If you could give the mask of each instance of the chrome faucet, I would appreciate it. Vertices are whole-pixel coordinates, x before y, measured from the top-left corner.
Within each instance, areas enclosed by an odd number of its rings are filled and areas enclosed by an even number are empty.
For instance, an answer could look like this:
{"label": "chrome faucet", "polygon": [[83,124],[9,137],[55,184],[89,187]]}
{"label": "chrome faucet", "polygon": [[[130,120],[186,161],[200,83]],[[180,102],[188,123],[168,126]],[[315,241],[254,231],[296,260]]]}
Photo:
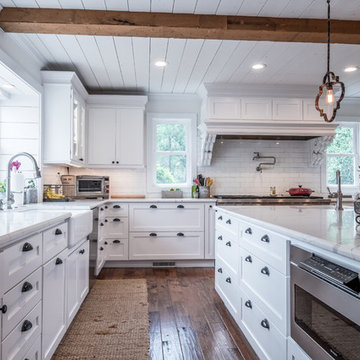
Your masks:
{"label": "chrome faucet", "polygon": [[337,170],[336,173],[336,183],[338,186],[336,195],[336,205],[335,209],[338,210],[343,210],[342,202],[343,198],[343,195],[341,189],[341,177],[340,170]]}
{"label": "chrome faucet", "polygon": [[11,157],[8,163],[7,172],[6,193],[6,201],[5,206],[6,204],[7,209],[11,209],[14,202],[14,199],[13,194],[10,190],[11,186],[11,165],[14,159],[20,156],[24,156],[29,158],[33,163],[35,172],[35,178],[39,178],[41,177],[41,173],[35,158],[30,154],[26,152],[21,152]]}

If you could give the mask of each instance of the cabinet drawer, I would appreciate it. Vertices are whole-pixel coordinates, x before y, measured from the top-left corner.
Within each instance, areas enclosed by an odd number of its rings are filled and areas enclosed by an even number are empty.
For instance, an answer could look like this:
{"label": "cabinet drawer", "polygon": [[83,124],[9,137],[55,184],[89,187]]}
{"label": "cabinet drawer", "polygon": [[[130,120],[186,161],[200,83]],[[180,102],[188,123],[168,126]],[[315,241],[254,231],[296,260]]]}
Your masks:
{"label": "cabinet drawer", "polygon": [[42,254],[43,250],[42,243],[42,234],[37,234],[22,241],[4,250],[2,254],[2,261],[0,265],[0,273],[1,279],[0,283],[3,283],[3,289],[5,293],[16,284],[22,280],[36,269],[42,265]]}
{"label": "cabinet drawer", "polygon": [[63,223],[59,225],[48,230],[43,233],[43,262],[46,262],[66,248],[68,243],[68,223]]}
{"label": "cabinet drawer", "polygon": [[288,339],[288,353],[287,360],[312,360],[295,341],[290,337]]}
{"label": "cabinet drawer", "polygon": [[39,336],[24,357],[25,360],[40,360],[41,358],[41,336]]}
{"label": "cabinet drawer", "polygon": [[162,204],[158,203],[148,203],[140,205],[134,204],[130,204],[130,231],[204,231],[204,205],[183,203],[184,204],[176,203],[166,203]]}
{"label": "cabinet drawer", "polygon": [[41,299],[42,277],[41,268],[40,268],[26,278],[4,295],[3,302],[7,307],[7,312],[2,315],[3,322],[2,329],[2,339],[4,339],[23,318],[26,314],[30,312]]}
{"label": "cabinet drawer", "polygon": [[106,217],[100,224],[100,225],[103,229],[102,230],[102,236],[105,237],[109,237],[128,238],[128,218],[126,217]]}
{"label": "cabinet drawer", "polygon": [[260,347],[264,354],[266,359],[271,360],[286,360],[286,339],[270,320],[266,313],[256,306],[252,299],[244,294],[243,295],[241,314],[241,319],[242,325],[246,327]]}
{"label": "cabinet drawer", "polygon": [[216,241],[215,246],[215,250],[216,256],[221,258],[232,271],[237,275],[239,271],[239,260],[240,256],[239,252],[239,248],[236,242],[232,240],[232,238],[227,236],[227,233],[217,230],[215,237]]}
{"label": "cabinet drawer", "polygon": [[219,211],[217,211],[215,215],[216,227],[217,230],[222,231],[227,231],[234,239],[238,239],[239,233],[239,220],[233,216],[229,215],[225,212]]}
{"label": "cabinet drawer", "polygon": [[112,203],[108,203],[103,206],[105,215],[106,217],[110,216],[111,217],[121,216],[124,217],[128,217],[128,208],[129,208],[128,204],[118,203],[114,203],[116,202]]}
{"label": "cabinet drawer", "polygon": [[24,318],[7,337],[3,342],[2,347],[2,359],[11,360],[23,360],[25,355],[30,349],[36,338],[40,337],[41,329],[41,302],[39,302],[33,310],[28,314]]}
{"label": "cabinet drawer", "polygon": [[200,259],[204,259],[204,232],[167,232],[157,233],[131,233],[129,245],[129,260],[141,260],[145,259],[150,260]]}
{"label": "cabinet drawer", "polygon": [[221,298],[224,302],[227,308],[230,312],[236,321],[238,321],[239,312],[241,305],[241,301],[238,282],[238,278],[236,274],[218,257],[216,257],[215,262],[215,288]]}
{"label": "cabinet drawer", "polygon": [[241,227],[243,229],[240,245],[261,259],[264,259],[269,264],[282,273],[286,275],[288,274],[288,241],[285,237],[257,226],[252,225],[244,222]]}
{"label": "cabinet drawer", "polygon": [[251,253],[240,248],[242,267],[241,281],[260,299],[264,306],[271,310],[278,319],[278,323],[282,325],[285,330],[286,328],[287,287],[288,279],[284,275],[259,259]]}
{"label": "cabinet drawer", "polygon": [[105,240],[106,248],[106,252],[107,260],[128,260],[129,256],[128,255],[128,239],[112,239],[106,238]]}

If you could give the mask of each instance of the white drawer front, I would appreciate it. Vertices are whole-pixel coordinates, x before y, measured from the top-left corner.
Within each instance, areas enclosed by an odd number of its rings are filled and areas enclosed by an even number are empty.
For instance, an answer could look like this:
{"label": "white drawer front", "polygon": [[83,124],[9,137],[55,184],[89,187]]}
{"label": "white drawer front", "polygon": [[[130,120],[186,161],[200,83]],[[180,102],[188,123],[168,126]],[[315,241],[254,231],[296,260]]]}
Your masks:
{"label": "white drawer front", "polygon": [[189,204],[185,203],[181,204],[177,203],[172,204],[147,203],[142,205],[134,204],[130,204],[130,231],[204,231],[204,204]]}
{"label": "white drawer front", "polygon": [[24,357],[25,360],[40,360],[41,358],[41,336],[39,336]]}
{"label": "white drawer front", "polygon": [[288,353],[287,360],[312,360],[295,341],[290,337],[288,339]]}
{"label": "white drawer front", "polygon": [[242,260],[242,268],[241,281],[257,296],[258,296],[264,305],[269,308],[278,319],[279,324],[282,324],[284,329],[286,329],[286,325],[287,287],[288,279],[282,274],[269,265],[266,264],[251,253],[240,248]]}
{"label": "white drawer front", "polygon": [[102,236],[105,237],[111,237],[128,238],[128,218],[124,217],[107,217],[99,224],[102,228]]}
{"label": "white drawer front", "polygon": [[246,327],[258,344],[264,353],[267,360],[286,360],[286,339],[269,319],[266,313],[265,313],[258,308],[251,299],[244,294],[242,302],[241,319],[242,325]]}
{"label": "white drawer front", "polygon": [[241,301],[238,283],[238,279],[236,275],[220,258],[216,257],[215,262],[215,287],[217,292],[224,302],[227,308],[230,312],[237,322],[241,305]]}
{"label": "white drawer front", "polygon": [[4,250],[2,257],[2,261],[0,265],[0,275],[2,278],[0,282],[2,283],[4,292],[6,292],[16,284],[25,278],[42,264],[42,254],[43,250],[42,243],[42,234],[37,234],[22,241]]}
{"label": "white drawer front", "polygon": [[113,239],[105,238],[104,240],[106,244],[106,250],[107,260],[128,260],[129,256],[128,255],[128,239],[122,239],[124,238],[117,239]]}
{"label": "white drawer front", "polygon": [[227,231],[234,239],[238,239],[239,235],[239,220],[232,216],[224,212],[218,210],[215,215],[216,227],[219,231],[224,230],[222,231]]}
{"label": "white drawer front", "polygon": [[257,226],[252,225],[244,222],[241,227],[243,229],[240,244],[243,247],[248,250],[261,259],[263,259],[272,266],[284,274],[287,275],[289,271],[288,266],[288,242],[285,237]]}
{"label": "white drawer front", "polygon": [[8,336],[3,342],[2,347],[2,359],[11,360],[23,360],[25,355],[29,350],[36,338],[40,337],[41,329],[41,302],[39,302],[35,308],[28,314],[25,317]]}
{"label": "white drawer front", "polygon": [[129,206],[128,204],[124,204],[119,202],[120,203],[108,203],[102,206],[102,208],[104,208],[105,217],[109,217],[107,216],[114,217],[120,216],[124,217],[128,217],[128,210]]}
{"label": "white drawer front", "polygon": [[48,230],[43,233],[43,262],[46,262],[66,248],[68,244],[68,223],[63,223],[59,225]]}
{"label": "white drawer front", "polygon": [[221,232],[221,228],[220,230],[216,230],[215,241],[215,250],[216,256],[221,258],[232,271],[237,275],[239,271],[239,261],[240,257],[239,248],[236,242],[230,237],[228,237],[226,232]]}
{"label": "white drawer front", "polygon": [[2,329],[2,339],[4,339],[24,317],[41,299],[42,277],[41,268],[40,268],[26,278],[4,295],[3,302],[7,307],[7,312],[2,315],[3,322]]}
{"label": "white drawer front", "polygon": [[204,258],[204,232],[167,232],[157,233],[131,233],[129,247],[129,260],[142,260],[146,259],[151,260],[200,259]]}

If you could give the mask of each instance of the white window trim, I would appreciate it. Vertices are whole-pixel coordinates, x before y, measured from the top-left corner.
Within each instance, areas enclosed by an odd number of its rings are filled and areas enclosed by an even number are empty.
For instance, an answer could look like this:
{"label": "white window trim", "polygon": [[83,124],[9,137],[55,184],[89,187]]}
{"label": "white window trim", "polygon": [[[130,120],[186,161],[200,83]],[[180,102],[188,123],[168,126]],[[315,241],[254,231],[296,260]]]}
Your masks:
{"label": "white window trim", "polygon": [[354,156],[354,175],[355,185],[350,185],[342,184],[342,192],[346,195],[351,195],[360,190],[359,187],[360,183],[359,178],[360,173],[357,171],[360,163],[359,164],[360,151],[359,147],[360,131],[360,123],[342,121],[344,122],[339,122],[339,126],[351,127],[353,128],[354,144],[353,143],[354,150],[354,154],[331,154],[327,155],[322,166],[322,184],[323,192],[327,192],[327,187],[329,187],[330,191],[335,192],[337,189],[337,185],[333,184],[327,184],[327,156]]}
{"label": "white window trim", "polygon": [[[193,181],[194,175],[196,171],[196,127],[197,115],[193,113],[147,113],[147,135],[148,133],[147,142],[147,193],[157,193],[162,190],[172,187],[176,187],[180,188],[184,191],[190,191]],[[156,123],[166,123],[170,121],[176,123],[185,123],[187,127],[186,149],[187,161],[187,182],[183,184],[156,184],[156,165],[155,148],[156,144],[155,139]]]}

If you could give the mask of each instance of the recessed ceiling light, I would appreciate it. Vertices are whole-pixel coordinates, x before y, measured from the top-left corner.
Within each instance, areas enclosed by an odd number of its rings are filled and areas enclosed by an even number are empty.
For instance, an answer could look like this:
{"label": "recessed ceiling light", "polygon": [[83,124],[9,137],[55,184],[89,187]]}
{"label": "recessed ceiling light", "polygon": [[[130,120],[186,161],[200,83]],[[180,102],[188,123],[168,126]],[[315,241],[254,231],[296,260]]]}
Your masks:
{"label": "recessed ceiling light", "polygon": [[0,87],[6,89],[11,89],[15,88],[15,86],[9,83],[3,83],[5,84],[1,84]]}
{"label": "recessed ceiling light", "polygon": [[159,67],[163,67],[167,66],[168,63],[164,60],[159,60],[154,63],[155,65],[155,66]]}
{"label": "recessed ceiling light", "polygon": [[260,70],[265,68],[266,66],[266,64],[261,63],[257,63],[253,65],[252,64],[252,69],[256,70]]}
{"label": "recessed ceiling light", "polygon": [[349,67],[345,67],[344,71],[347,72],[353,72],[359,69],[358,68],[357,66],[347,66]]}

